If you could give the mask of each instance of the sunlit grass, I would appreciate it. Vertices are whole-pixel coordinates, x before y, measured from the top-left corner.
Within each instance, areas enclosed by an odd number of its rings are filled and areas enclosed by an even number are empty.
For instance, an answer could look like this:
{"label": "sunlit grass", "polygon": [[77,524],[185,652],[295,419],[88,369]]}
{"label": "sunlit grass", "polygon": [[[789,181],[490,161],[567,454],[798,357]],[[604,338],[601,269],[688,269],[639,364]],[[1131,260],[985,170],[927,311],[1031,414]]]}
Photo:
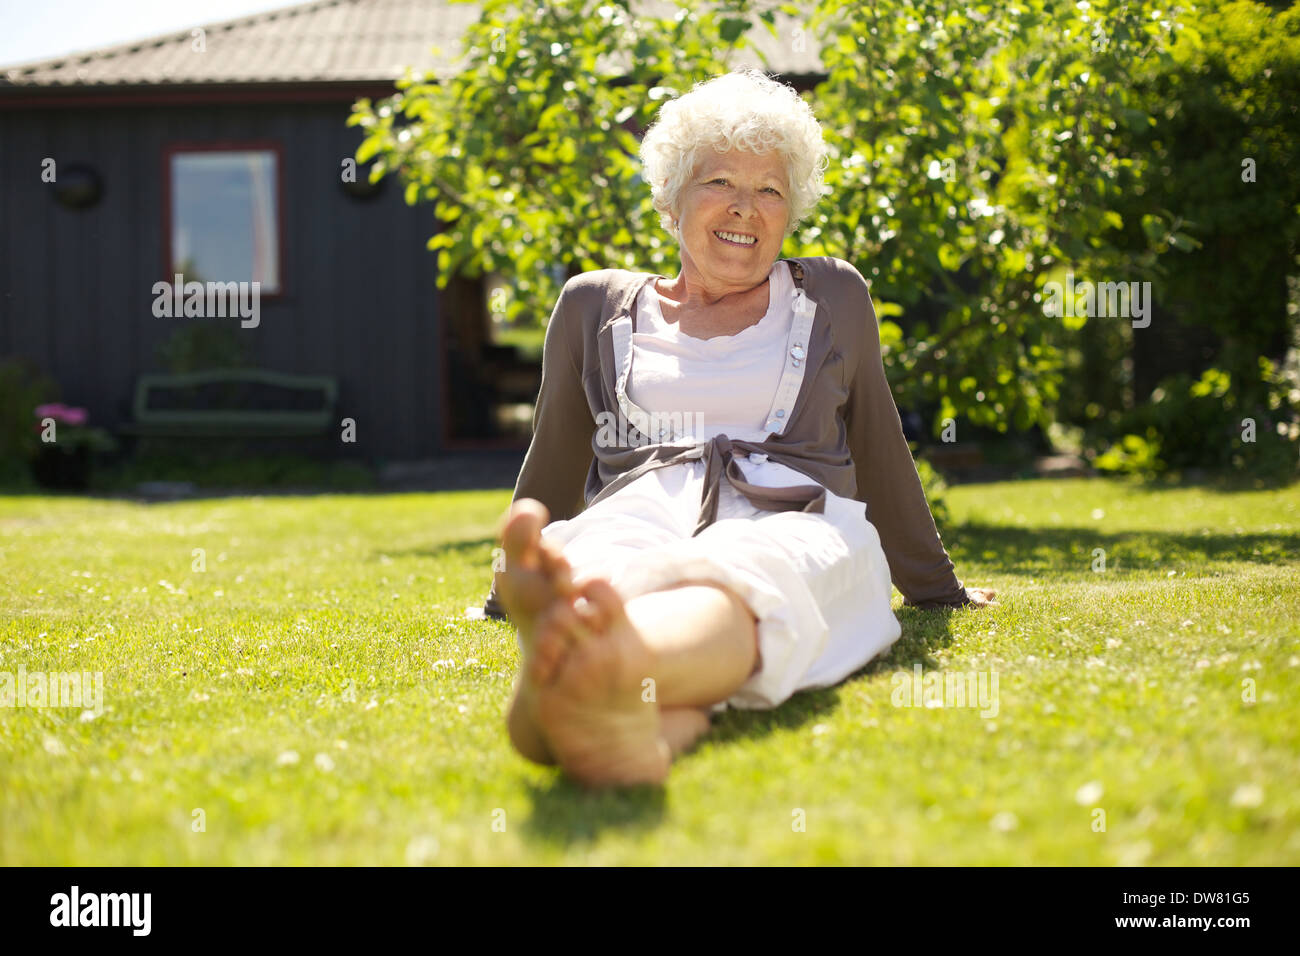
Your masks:
{"label": "sunlit grass", "polygon": [[[1300,488],[1227,494],[1196,488],[1155,491],[1109,482],[1072,480],[952,488],[946,540],[967,583],[999,587],[1001,604],[979,612],[900,611],[905,635],[888,657],[837,688],[800,695],[776,712],[729,712],[662,789],[589,795],[510,750],[502,719],[518,649],[507,626],[464,621],[463,608],[481,601],[506,492],[228,499],[161,505],[70,498],[0,497],[0,672],[103,671],[105,712],[85,720],[77,709],[0,708],[0,864],[335,863],[865,863],[1294,864],[1299,861],[1300,685]],[[920,663],[925,670],[998,674],[998,715],[986,720],[976,708],[893,707],[894,674]]]}

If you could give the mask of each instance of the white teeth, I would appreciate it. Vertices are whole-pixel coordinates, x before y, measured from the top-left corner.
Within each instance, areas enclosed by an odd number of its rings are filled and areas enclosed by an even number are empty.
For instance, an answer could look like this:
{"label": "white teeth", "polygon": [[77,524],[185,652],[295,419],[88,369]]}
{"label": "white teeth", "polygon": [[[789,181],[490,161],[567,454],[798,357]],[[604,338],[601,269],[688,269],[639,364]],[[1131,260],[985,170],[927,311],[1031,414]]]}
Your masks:
{"label": "white teeth", "polygon": [[714,232],[715,235],[726,240],[742,244],[749,245],[756,243],[757,239],[753,237],[749,237],[727,232]]}

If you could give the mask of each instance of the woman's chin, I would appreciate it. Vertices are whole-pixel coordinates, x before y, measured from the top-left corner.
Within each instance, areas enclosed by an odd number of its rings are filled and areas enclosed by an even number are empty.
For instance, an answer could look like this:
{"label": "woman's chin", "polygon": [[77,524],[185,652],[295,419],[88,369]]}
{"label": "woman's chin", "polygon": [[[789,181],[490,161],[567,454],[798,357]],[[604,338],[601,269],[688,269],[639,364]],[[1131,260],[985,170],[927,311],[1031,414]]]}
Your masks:
{"label": "woman's chin", "polygon": [[764,258],[764,254],[756,246],[749,248],[725,245],[722,240],[716,240],[705,258],[719,270],[732,273],[749,271],[757,268],[759,263],[770,261]]}

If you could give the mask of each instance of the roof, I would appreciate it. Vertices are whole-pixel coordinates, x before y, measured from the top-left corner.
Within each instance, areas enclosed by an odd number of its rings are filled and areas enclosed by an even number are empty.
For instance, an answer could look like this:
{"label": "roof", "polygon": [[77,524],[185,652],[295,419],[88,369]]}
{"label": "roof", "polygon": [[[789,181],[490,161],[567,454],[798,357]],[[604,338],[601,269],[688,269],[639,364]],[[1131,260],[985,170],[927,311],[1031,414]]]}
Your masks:
{"label": "roof", "polygon": [[[0,68],[0,87],[34,89],[156,87],[197,85],[390,82],[400,77],[408,66],[443,77],[452,74],[462,55],[462,38],[468,26],[479,19],[479,5],[441,0],[320,0],[95,50]],[[775,37],[760,25],[750,33],[750,40],[770,58],[766,69],[783,74],[812,74],[824,72],[810,36],[805,50],[793,51],[794,44]],[[751,51],[740,51],[733,66],[763,66]],[[645,10],[671,16],[677,8],[672,3],[645,4]],[[793,28],[784,14],[777,13],[777,23]],[[204,51],[194,49],[201,28]]]}

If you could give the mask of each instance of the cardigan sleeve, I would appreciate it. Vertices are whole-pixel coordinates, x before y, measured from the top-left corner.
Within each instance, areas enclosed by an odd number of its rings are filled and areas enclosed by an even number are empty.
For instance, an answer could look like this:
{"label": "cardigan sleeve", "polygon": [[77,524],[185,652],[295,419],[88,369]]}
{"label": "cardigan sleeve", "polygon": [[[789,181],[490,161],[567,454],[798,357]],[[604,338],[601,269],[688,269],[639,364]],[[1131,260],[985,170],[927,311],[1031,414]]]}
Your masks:
{"label": "cardigan sleeve", "polygon": [[866,283],[855,268],[846,263],[844,269],[852,272],[861,300],[852,310],[861,314],[861,338],[856,369],[852,371],[845,417],[849,449],[854,464],[859,499],[866,503],[869,518],[879,533],[893,581],[908,604],[926,607],[961,606],[969,602],[963,586],[956,576],[954,566],[939,537],[922,485],[902,428],[901,420],[883,368],[878,322]]}
{"label": "cardigan sleeve", "polygon": [[[544,336],[541,383],[533,417],[533,434],[511,499],[534,498],[546,506],[553,521],[571,518],[583,509],[586,478],[594,455],[592,448],[595,423],[583,386],[582,375],[583,324],[578,299],[569,280],[558,298]],[[496,576],[483,606],[488,617],[506,617],[496,594]]]}
{"label": "cardigan sleeve", "polygon": [[513,499],[534,498],[546,505],[553,521],[572,518],[583,509],[585,481],[594,456],[592,446],[595,423],[582,383],[583,323],[571,279],[561,292],[547,327],[544,341],[540,390],[533,417],[533,433],[515,488]]}

